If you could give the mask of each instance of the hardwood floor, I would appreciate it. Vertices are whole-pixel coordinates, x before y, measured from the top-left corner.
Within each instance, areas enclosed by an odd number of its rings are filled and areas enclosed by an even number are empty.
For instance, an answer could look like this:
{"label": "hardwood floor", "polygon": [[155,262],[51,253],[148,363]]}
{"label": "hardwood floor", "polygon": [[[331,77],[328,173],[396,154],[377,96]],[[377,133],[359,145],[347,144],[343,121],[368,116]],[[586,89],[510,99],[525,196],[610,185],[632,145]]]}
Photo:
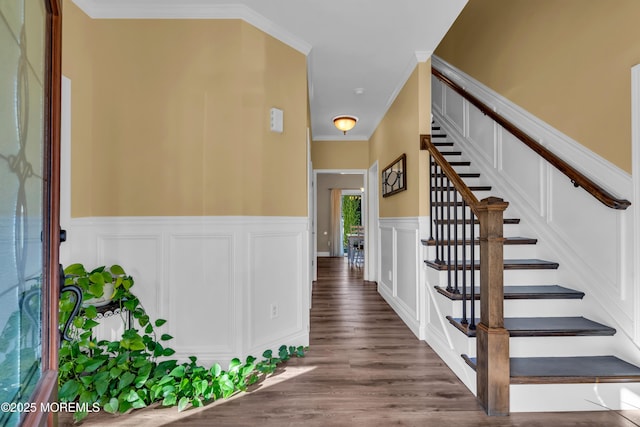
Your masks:
{"label": "hardwood floor", "polygon": [[349,267],[343,258],[319,258],[318,282],[314,285],[310,345],[306,358],[288,361],[283,371],[260,384],[253,390],[226,401],[218,401],[206,407],[180,413],[174,408],[149,408],[121,416],[111,416],[104,413],[91,415],[83,425],[126,426],[354,426],[435,426],[458,427],[481,426],[640,426],[640,411],[575,413],[519,413],[504,417],[487,417],[472,395],[428,345],[417,339],[378,294],[375,283],[362,281],[361,270]]}

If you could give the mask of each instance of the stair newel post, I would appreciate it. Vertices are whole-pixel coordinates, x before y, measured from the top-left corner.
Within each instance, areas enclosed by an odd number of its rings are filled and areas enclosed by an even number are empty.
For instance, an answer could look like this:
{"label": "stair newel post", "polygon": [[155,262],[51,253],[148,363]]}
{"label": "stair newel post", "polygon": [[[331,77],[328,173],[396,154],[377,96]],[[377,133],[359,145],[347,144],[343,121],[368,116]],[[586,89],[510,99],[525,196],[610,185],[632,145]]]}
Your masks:
{"label": "stair newel post", "polygon": [[504,293],[503,286],[504,282],[503,233],[503,214],[509,203],[495,197],[490,197],[481,201],[477,206],[477,212],[480,225],[480,305],[481,309],[480,320],[476,330],[477,344],[477,396],[488,415],[509,415],[509,396],[510,374],[509,351],[509,333],[504,327],[504,313],[503,306]]}

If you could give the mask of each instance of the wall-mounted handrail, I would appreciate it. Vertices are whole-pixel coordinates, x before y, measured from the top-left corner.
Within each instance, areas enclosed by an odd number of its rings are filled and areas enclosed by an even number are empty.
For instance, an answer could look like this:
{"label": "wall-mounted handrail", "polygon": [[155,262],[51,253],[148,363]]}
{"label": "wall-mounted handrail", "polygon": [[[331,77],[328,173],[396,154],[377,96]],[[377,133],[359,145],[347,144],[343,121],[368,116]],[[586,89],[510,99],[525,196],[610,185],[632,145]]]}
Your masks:
{"label": "wall-mounted handrail", "polygon": [[432,67],[432,74],[449,87],[466,99],[484,114],[490,117],[497,123],[517,138],[552,165],[569,178],[575,187],[581,187],[598,200],[605,205],[613,209],[624,210],[628,208],[631,204],[628,200],[617,198],[605,189],[577,170],[572,166],[536,141],[500,114],[496,112],[473,95],[465,90],[438,70]]}

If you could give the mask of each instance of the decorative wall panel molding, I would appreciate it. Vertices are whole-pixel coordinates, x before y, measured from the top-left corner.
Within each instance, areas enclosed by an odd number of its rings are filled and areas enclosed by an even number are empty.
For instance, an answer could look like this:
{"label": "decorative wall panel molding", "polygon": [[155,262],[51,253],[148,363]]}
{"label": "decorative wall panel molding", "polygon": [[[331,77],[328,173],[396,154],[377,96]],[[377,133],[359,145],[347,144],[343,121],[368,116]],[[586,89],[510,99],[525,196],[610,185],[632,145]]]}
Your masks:
{"label": "decorative wall panel molding", "polygon": [[[176,357],[183,359],[195,354],[202,363],[227,363],[232,357],[258,356],[267,348],[276,348],[280,345],[308,345],[310,276],[308,219],[300,217],[120,217],[116,218],[79,218],[70,220],[63,264],[81,262],[89,266],[118,263],[136,280],[134,289],[151,316],[169,320],[162,330],[175,337],[169,345],[176,350]],[[277,312],[273,315],[273,304]]]}
{"label": "decorative wall panel molding", "polygon": [[423,339],[422,335],[425,328],[424,306],[421,302],[423,298],[421,284],[423,282],[422,253],[420,241],[428,230],[428,218],[422,217],[404,217],[402,218],[380,218],[379,223],[381,240],[380,249],[380,267],[378,291],[418,338]]}

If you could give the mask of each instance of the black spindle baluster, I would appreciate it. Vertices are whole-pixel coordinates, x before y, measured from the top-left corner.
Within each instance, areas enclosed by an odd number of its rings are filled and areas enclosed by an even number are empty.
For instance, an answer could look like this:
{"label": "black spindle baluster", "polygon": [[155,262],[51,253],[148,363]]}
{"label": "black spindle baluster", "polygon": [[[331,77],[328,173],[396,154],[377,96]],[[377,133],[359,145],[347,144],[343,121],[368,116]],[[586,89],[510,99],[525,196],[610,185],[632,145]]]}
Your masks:
{"label": "black spindle baluster", "polygon": [[458,268],[458,252],[459,248],[458,233],[458,215],[457,208],[458,192],[454,187],[453,192],[453,201],[454,223],[454,243],[453,241],[454,249],[454,279],[455,277],[454,286],[454,293],[458,294],[460,293],[459,289],[458,280],[459,273]]}
{"label": "black spindle baluster", "polygon": [[466,281],[467,274],[466,267],[467,263],[466,236],[466,212],[467,206],[466,202],[463,197],[462,202],[462,269],[462,317],[461,324],[468,324],[467,313],[467,279]]}
{"label": "black spindle baluster", "polygon": [[452,235],[451,230],[452,221],[451,208],[451,197],[450,182],[447,176],[446,183],[446,190],[447,198],[446,202],[447,206],[447,235],[446,239],[447,243],[447,268],[448,280],[447,291],[451,292],[453,291],[452,282],[451,250],[451,239]]}
{"label": "black spindle baluster", "polygon": [[443,242],[444,238],[444,176],[445,178],[444,170],[440,166],[440,170],[439,191],[440,195],[439,199],[440,203],[440,243],[439,248],[440,246],[440,255],[439,259],[442,264],[444,261],[444,246]]}
{"label": "black spindle baluster", "polygon": [[433,184],[434,180],[435,168],[434,164],[435,164],[434,160],[431,154],[429,154],[429,172],[430,176],[429,180],[430,186],[430,213],[431,217],[430,226],[430,235],[429,239],[430,241],[434,240],[433,226],[434,214],[435,203],[434,198],[434,189]]}
{"label": "black spindle baluster", "polygon": [[471,235],[470,237],[471,243],[470,266],[471,264],[470,285],[470,319],[469,330],[476,330],[475,317],[475,216],[472,210],[470,210],[470,231]]}
{"label": "black spindle baluster", "polygon": [[[431,211],[431,215],[433,215],[433,221],[430,221],[433,225],[435,221],[436,241],[436,264],[440,264],[441,260],[439,250],[440,245],[442,244],[440,241],[441,236],[438,232],[438,208],[436,205],[438,201],[438,189],[436,188],[438,183],[438,165],[434,159],[433,164],[433,170],[434,174],[432,182],[433,182],[432,189],[432,197],[434,201],[433,207]],[[441,169],[439,173],[443,173]]]}

